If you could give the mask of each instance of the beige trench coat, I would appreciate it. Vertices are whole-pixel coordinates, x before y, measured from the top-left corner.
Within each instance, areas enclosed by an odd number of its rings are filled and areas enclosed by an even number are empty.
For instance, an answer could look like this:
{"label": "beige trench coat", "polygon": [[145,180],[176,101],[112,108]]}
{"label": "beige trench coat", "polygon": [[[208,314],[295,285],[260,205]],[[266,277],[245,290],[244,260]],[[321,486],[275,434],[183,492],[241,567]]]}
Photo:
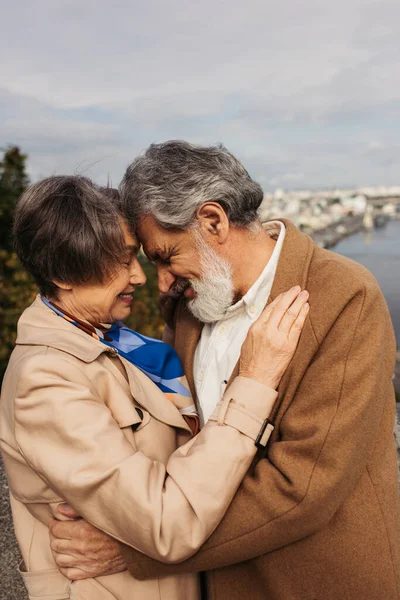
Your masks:
{"label": "beige trench coat", "polygon": [[[231,385],[207,426],[192,441],[190,430],[177,409],[145,375],[109,348],[56,315],[38,299],[26,310],[19,321],[17,342],[4,379],[0,409],[0,443],[11,491],[11,502],[16,534],[26,567],[22,574],[31,599],[120,600],[196,600],[200,597],[196,574],[171,575],[148,581],[138,581],[126,573],[71,583],[58,572],[50,550],[47,524],[60,502],[67,500],[85,519],[117,539],[158,560],[168,563],[182,561],[195,553],[220,522],[255,454],[255,439],[276,398],[276,392],[257,382],[239,377]],[[136,407],[144,413],[142,422]]]}

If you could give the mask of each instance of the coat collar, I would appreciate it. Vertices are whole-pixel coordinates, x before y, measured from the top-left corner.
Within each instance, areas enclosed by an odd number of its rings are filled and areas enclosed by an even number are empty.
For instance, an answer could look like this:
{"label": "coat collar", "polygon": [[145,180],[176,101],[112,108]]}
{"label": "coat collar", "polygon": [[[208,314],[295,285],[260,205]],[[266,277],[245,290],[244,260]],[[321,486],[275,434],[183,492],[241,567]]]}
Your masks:
{"label": "coat collar", "polygon": [[110,348],[78,328],[74,326],[47,307],[42,301],[38,295],[34,302],[24,312],[18,322],[16,344],[21,345],[47,346],[70,354],[87,363],[93,362],[104,352],[109,352]]}
{"label": "coat collar", "polygon": [[297,229],[292,222],[286,219],[278,219],[285,224],[286,230],[286,234],[281,253],[273,286],[271,292],[269,301],[273,301],[278,295],[296,285],[300,285],[304,289],[308,278],[308,273],[314,250],[314,244],[311,238]]}
{"label": "coat collar", "polygon": [[[310,237],[300,232],[288,219],[279,219],[286,226],[286,232],[271,293],[267,303],[271,302],[281,293],[297,285],[305,288],[307,280],[309,268],[314,249],[314,245]],[[196,397],[193,370],[195,350],[200,337],[203,325],[190,314],[182,300],[177,308],[176,320],[175,347],[180,357],[194,398]],[[237,363],[231,375],[228,386],[239,373],[239,363]],[[288,368],[279,388],[284,389],[284,382],[291,376]],[[303,331],[303,336],[307,334],[307,330],[311,327],[308,320]]]}
{"label": "coat collar", "polygon": [[[114,350],[71,324],[48,308],[42,301],[38,295],[33,304],[24,311],[18,323],[17,345],[46,346],[69,354],[86,363],[90,363],[96,360],[104,353],[115,355]],[[124,382],[124,387],[128,385],[133,398],[151,414],[162,422],[189,431],[190,429],[175,406],[168,400],[160,389],[144,374],[128,361],[119,356],[115,360],[120,359],[125,369],[128,380]],[[123,376],[111,360],[107,368],[113,371],[120,380]],[[119,407],[117,414],[124,415],[124,411],[132,412],[130,405]]]}

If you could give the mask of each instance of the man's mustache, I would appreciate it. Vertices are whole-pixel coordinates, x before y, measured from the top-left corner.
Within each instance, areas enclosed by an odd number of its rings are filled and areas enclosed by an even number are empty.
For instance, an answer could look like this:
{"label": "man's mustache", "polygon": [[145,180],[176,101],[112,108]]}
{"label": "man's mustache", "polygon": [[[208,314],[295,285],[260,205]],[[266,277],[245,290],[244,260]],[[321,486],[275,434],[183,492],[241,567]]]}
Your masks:
{"label": "man's mustache", "polygon": [[182,295],[187,288],[190,287],[191,284],[189,280],[185,279],[186,280],[181,280],[177,282],[175,282],[168,292],[159,295],[163,298],[176,298]]}

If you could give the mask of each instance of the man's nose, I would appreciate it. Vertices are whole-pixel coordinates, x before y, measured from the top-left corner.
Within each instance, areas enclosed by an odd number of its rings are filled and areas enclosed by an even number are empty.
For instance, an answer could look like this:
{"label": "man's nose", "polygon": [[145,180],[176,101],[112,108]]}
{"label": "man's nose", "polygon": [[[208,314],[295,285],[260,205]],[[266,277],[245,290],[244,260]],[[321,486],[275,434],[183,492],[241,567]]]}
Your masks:
{"label": "man's nose", "polygon": [[160,293],[167,293],[170,289],[176,279],[176,277],[168,271],[163,269],[158,269],[158,288]]}

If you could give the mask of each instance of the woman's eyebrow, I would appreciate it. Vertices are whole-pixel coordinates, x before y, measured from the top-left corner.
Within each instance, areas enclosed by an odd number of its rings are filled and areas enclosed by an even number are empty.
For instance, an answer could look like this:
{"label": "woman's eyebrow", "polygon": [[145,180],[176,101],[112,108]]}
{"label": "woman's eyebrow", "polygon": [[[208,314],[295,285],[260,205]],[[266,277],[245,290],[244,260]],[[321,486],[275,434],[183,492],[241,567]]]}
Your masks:
{"label": "woman's eyebrow", "polygon": [[126,244],[125,249],[133,254],[137,254],[138,253],[140,249],[140,245],[139,244],[136,244],[132,245],[127,245]]}

